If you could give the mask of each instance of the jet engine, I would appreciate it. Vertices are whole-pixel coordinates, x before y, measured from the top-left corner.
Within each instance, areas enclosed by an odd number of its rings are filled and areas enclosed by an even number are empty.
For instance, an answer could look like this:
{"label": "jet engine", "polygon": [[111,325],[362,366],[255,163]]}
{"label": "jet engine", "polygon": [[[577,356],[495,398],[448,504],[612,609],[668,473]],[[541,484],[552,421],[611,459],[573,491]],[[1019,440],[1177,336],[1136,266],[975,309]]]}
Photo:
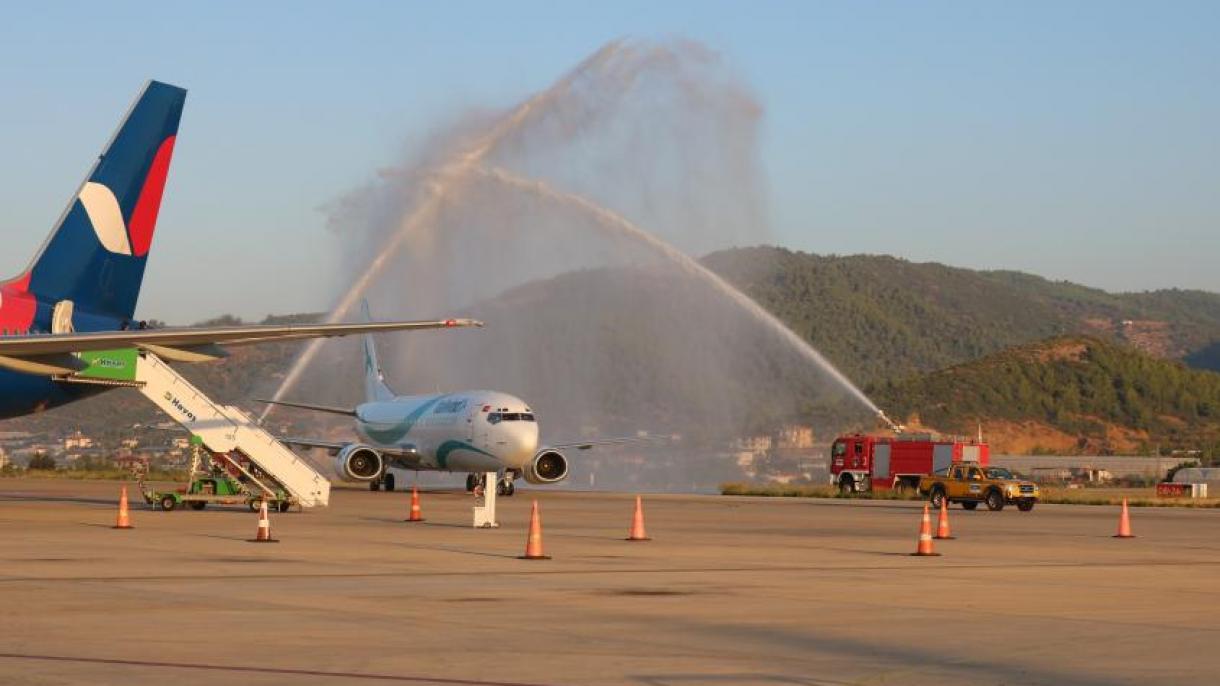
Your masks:
{"label": "jet engine", "polygon": [[549,484],[561,481],[567,477],[569,472],[567,459],[558,451],[551,449],[544,449],[539,451],[525,467],[523,475],[525,480],[531,484]]}
{"label": "jet engine", "polygon": [[335,469],[342,480],[352,482],[369,482],[378,478],[383,470],[383,460],[381,455],[375,450],[367,446],[359,444],[348,444],[339,451],[335,459]]}

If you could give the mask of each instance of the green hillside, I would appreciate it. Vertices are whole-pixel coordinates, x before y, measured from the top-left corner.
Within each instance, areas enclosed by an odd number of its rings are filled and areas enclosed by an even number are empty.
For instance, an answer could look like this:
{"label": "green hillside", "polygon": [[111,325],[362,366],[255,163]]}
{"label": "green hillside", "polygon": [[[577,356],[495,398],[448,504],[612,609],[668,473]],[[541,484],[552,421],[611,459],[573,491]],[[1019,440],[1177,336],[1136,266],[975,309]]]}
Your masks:
{"label": "green hillside", "polygon": [[1130,450],[1220,448],[1220,373],[1191,369],[1178,362],[1155,358],[1131,348],[1090,337],[1060,337],[1007,350],[978,360],[899,382],[883,383],[873,390],[876,398],[900,417],[917,416],[922,424],[944,431],[972,433],[980,423],[1026,424],[1031,432],[1039,428],[1078,437],[1081,448],[1112,443],[1111,449]]}
{"label": "green hillside", "polygon": [[1012,271],[981,272],[933,263],[915,263],[887,256],[821,256],[771,247],[726,250],[707,256],[705,263],[782,319],[858,381],[868,384],[938,369],[1027,342],[1070,333],[1081,333],[1122,340],[1160,356],[1186,360],[1200,367],[1220,369],[1220,355],[1206,350],[1220,342],[1220,294],[1175,290],[1130,294],[1116,294]]}

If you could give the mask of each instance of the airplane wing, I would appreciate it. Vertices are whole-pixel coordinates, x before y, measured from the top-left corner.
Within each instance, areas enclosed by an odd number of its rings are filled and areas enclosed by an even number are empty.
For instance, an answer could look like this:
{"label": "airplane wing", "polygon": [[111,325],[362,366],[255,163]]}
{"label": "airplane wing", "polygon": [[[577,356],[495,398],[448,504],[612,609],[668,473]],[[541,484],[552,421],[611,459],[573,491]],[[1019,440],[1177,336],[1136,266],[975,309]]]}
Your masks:
{"label": "airplane wing", "polygon": [[608,445],[617,445],[635,443],[656,443],[671,440],[670,437],[650,436],[628,436],[597,439],[588,441],[546,443],[545,447],[560,450],[566,449],[587,450],[597,446]]}
{"label": "airplane wing", "polygon": [[[393,462],[395,466],[406,468],[415,468],[418,464],[420,455],[415,447],[409,446],[387,448],[368,446]],[[316,448],[326,450],[330,456],[335,456],[341,450],[352,443],[348,442],[337,442],[306,438],[291,437],[279,438],[281,443],[291,447]]]}
{"label": "airplane wing", "polygon": [[141,348],[170,361],[197,362],[222,358],[226,355],[220,345],[233,346],[367,333],[483,326],[482,322],[470,319],[449,319],[445,320],[293,325],[255,325],[125,330],[81,333],[40,334],[0,337],[0,367],[33,374],[69,374],[83,368],[83,363],[72,363],[72,353],[130,348]]}

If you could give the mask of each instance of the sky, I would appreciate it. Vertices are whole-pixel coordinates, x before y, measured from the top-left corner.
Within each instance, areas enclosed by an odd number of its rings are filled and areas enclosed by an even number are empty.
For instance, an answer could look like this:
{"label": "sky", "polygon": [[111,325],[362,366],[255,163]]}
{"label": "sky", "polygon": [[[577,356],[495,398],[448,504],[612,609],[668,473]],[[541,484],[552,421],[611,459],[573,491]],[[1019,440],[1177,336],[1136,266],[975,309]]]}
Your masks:
{"label": "sky", "polygon": [[407,146],[470,106],[506,107],[541,89],[610,39],[689,37],[717,51],[765,107],[760,151],[773,241],[788,248],[824,254],[878,253],[981,269],[1016,269],[1115,291],[1177,287],[1220,291],[1220,2],[631,2],[599,3],[492,2],[24,3],[6,8],[0,38],[0,276],[23,270],[143,82],[152,77],[190,89],[138,315],[182,324],[229,312],[245,317],[327,309],[345,286],[334,269],[335,238],[326,228],[326,206],[401,159]]}

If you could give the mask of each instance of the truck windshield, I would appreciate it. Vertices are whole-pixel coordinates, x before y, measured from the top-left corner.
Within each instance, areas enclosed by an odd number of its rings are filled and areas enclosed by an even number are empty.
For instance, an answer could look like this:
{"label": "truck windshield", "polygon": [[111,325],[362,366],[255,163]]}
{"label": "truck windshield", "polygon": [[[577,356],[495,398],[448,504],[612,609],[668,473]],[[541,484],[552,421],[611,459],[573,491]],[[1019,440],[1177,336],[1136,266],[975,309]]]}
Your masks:
{"label": "truck windshield", "polygon": [[990,479],[1011,479],[1015,478],[1011,472],[1005,468],[995,467],[991,467],[986,470],[986,476]]}
{"label": "truck windshield", "polygon": [[833,444],[832,455],[836,457],[840,457],[846,454],[846,444],[842,442],[837,442]]}

